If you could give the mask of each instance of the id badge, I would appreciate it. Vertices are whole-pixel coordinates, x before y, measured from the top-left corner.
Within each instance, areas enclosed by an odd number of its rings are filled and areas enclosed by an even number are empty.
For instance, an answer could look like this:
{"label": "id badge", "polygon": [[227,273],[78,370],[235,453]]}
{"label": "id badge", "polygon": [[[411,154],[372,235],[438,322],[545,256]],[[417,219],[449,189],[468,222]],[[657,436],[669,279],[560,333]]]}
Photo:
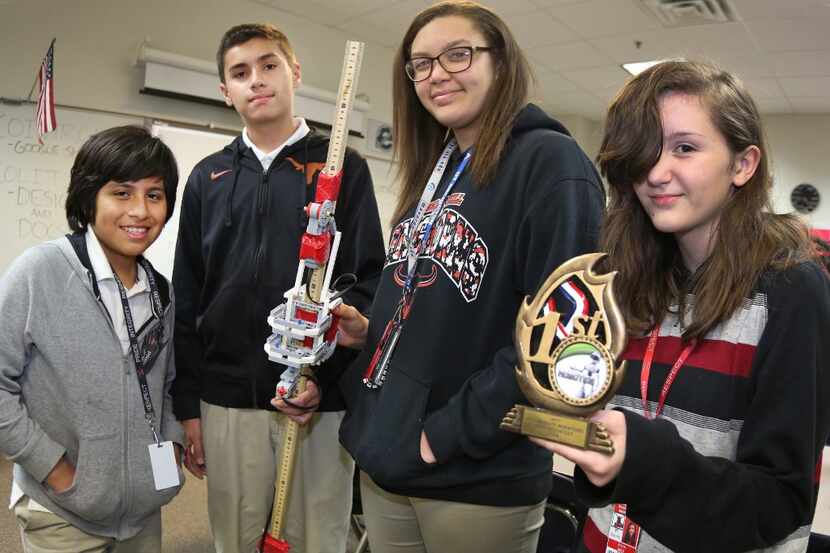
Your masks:
{"label": "id badge", "polygon": [[614,504],[613,509],[611,524],[607,535],[608,537],[605,553],[636,553],[637,549],[641,530],[638,524],[629,519],[626,515],[626,504]]}
{"label": "id badge", "polygon": [[178,467],[175,458],[173,441],[166,441],[159,444],[153,443],[148,445],[156,491],[160,491],[180,484]]}

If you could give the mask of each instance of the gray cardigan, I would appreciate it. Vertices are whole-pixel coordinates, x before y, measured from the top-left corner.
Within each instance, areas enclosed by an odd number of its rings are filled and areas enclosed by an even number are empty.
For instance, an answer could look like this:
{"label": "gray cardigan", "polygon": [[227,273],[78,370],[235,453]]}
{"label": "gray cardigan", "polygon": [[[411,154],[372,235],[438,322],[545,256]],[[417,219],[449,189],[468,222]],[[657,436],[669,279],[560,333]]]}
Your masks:
{"label": "gray cardigan", "polygon": [[[153,441],[145,416],[132,356],[124,355],[109,316],[99,296],[81,233],[32,247],[15,260],[0,282],[0,452],[14,462],[14,479],[28,496],[85,532],[124,539],[134,536],[158,510],[178,493],[178,487],[155,491],[147,445]],[[175,375],[172,334],[175,322],[171,288],[163,277],[156,273],[164,309],[162,321],[152,317],[138,332],[139,345],[162,323],[164,331],[157,357],[146,370],[161,439],[184,444],[183,430],[173,415],[169,389]],[[76,469],[75,481],[68,490],[57,494],[42,482],[64,453]]]}

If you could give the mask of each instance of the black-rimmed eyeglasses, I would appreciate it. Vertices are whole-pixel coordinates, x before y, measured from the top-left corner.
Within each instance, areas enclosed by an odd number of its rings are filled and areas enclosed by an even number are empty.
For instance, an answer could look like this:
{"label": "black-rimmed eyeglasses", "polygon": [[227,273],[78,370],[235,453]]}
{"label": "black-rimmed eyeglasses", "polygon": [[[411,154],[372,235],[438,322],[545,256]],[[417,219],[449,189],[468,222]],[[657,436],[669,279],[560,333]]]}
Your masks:
{"label": "black-rimmed eyeglasses", "polygon": [[487,51],[494,49],[492,47],[478,46],[457,46],[445,50],[434,57],[418,57],[408,60],[405,65],[405,70],[408,77],[414,82],[420,82],[430,77],[436,60],[447,73],[456,73],[463,72],[471,66],[474,52]]}

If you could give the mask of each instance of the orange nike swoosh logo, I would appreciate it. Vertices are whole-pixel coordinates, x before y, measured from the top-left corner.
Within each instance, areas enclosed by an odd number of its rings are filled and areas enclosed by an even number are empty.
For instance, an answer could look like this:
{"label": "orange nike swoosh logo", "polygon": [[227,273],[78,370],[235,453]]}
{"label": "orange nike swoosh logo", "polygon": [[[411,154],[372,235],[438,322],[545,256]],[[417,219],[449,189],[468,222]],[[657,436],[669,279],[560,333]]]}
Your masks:
{"label": "orange nike swoosh logo", "polygon": [[224,175],[229,173],[233,170],[230,169],[226,169],[228,170],[216,171],[212,171],[210,174],[210,178],[213,182],[219,178]]}

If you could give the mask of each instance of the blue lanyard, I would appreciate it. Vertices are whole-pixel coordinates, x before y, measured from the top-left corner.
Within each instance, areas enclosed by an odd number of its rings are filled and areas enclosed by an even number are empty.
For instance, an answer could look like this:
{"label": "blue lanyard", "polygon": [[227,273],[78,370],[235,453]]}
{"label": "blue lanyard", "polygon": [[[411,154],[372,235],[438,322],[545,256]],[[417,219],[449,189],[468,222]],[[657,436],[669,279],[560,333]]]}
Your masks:
{"label": "blue lanyard", "polygon": [[[425,191],[415,212],[412,223],[414,228],[411,237],[411,241],[408,250],[408,266],[407,277],[404,288],[406,292],[410,292],[417,270],[417,258],[421,252],[416,249],[415,244],[420,242],[422,251],[426,246],[426,242],[429,238],[434,224],[443,208],[447,198],[467,166],[472,156],[472,148],[466,153],[457,167],[437,205],[425,225],[418,242],[414,241],[414,235],[420,220],[420,215],[431,201],[434,190],[429,194]],[[454,140],[445,150],[445,154],[449,155],[455,147]]]}
{"label": "blue lanyard", "polygon": [[418,204],[412,219],[412,230],[409,234],[409,243],[407,249],[408,271],[401,298],[394,315],[387,323],[383,334],[376,346],[375,351],[363,375],[363,382],[370,389],[380,388],[385,380],[390,361],[393,355],[404,324],[414,300],[413,284],[417,270],[419,252],[416,243],[422,244],[421,251],[425,248],[434,224],[443,208],[447,198],[471,159],[472,150],[468,150],[460,162],[437,205],[428,220],[420,236],[420,241],[416,241],[415,237],[419,223],[432,199],[445,170],[451,154],[458,145],[453,138],[446,146],[436,165]]}

